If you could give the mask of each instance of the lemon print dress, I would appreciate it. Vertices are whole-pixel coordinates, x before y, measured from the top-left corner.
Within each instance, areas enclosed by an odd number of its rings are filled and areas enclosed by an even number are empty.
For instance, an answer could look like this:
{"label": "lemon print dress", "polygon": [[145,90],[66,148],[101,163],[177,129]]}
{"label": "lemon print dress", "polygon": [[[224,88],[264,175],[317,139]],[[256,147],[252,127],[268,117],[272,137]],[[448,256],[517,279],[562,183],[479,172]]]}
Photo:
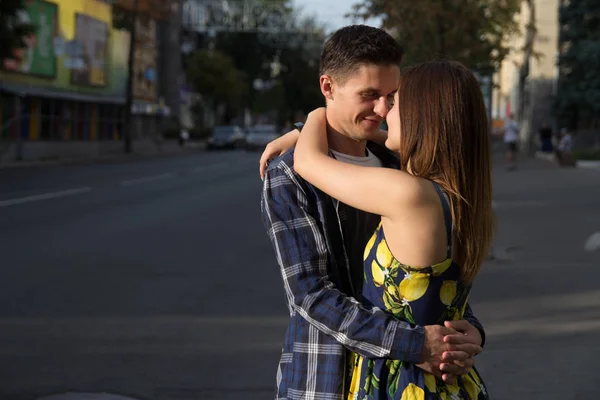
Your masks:
{"label": "lemon print dress", "polygon": [[[451,260],[452,222],[449,203],[438,185],[434,183],[443,207],[448,241],[448,251],[446,260],[434,265],[416,268],[402,264],[394,258],[387,245],[383,228],[380,224],[369,241],[364,251],[365,271],[365,280],[363,288],[363,303],[368,306],[375,306],[393,314],[398,318],[421,326],[439,324],[447,320],[457,320],[462,319],[471,287],[459,283],[460,267]],[[348,399],[438,400],[489,399],[485,385],[474,368],[467,374],[458,378],[456,384],[449,385],[429,374],[412,364],[401,360],[369,359],[353,353],[350,364],[352,379]]]}

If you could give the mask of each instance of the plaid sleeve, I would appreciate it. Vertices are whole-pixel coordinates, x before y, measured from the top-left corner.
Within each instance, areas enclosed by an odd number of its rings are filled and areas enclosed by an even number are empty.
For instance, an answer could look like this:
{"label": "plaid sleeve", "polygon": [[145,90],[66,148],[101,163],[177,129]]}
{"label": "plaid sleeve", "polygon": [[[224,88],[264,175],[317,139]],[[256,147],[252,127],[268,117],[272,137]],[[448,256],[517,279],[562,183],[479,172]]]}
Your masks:
{"label": "plaid sleeve", "polygon": [[367,309],[354,299],[346,296],[338,290],[329,279],[327,270],[328,258],[328,251],[314,205],[310,203],[299,179],[290,166],[280,161],[277,166],[268,170],[264,181],[261,201],[263,220],[274,249],[281,270],[285,291],[290,309],[298,313],[312,325],[322,332],[332,337],[347,348],[366,357],[398,359],[418,363],[424,341],[424,329],[396,319],[391,315],[377,308]]}
{"label": "plaid sleeve", "polygon": [[479,330],[482,338],[482,342],[481,347],[483,347],[485,343],[485,331],[482,324],[480,322],[474,314],[471,308],[469,303],[467,303],[464,314],[464,319],[467,321],[472,325]]}

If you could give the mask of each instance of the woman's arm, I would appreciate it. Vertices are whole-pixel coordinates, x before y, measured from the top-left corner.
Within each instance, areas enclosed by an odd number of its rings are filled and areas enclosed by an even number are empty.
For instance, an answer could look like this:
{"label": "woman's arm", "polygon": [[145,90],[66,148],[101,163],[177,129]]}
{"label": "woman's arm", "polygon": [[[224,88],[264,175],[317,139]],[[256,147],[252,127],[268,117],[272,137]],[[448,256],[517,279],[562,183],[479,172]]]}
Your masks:
{"label": "woman's arm", "polygon": [[264,179],[265,174],[269,161],[283,154],[295,146],[300,133],[296,128],[282,136],[268,143],[259,160],[259,171],[261,179]]}
{"label": "woman's arm", "polygon": [[310,183],[329,195],[352,207],[373,213],[389,217],[399,211],[399,205],[418,200],[421,194],[421,186],[418,180],[408,174],[394,169],[358,166],[336,160],[328,156],[327,126],[326,113],[323,107],[310,113],[297,143],[294,155],[294,167],[297,173]]}
{"label": "woman's arm", "polygon": [[[259,171],[261,179],[264,179],[265,172],[268,165],[269,161],[283,154],[294,147],[296,144],[300,134],[300,130],[303,125],[302,123],[297,123],[298,127],[291,131],[272,141],[268,144],[263,152],[259,161]],[[379,130],[373,140],[376,143],[384,147],[388,135],[387,131]]]}

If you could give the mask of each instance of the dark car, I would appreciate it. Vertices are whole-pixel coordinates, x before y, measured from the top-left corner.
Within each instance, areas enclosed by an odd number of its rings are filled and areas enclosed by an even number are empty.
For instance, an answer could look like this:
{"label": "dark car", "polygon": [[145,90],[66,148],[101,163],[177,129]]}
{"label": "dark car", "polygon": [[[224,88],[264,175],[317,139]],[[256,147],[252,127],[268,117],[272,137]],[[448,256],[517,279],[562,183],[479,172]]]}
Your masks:
{"label": "dark car", "polygon": [[236,125],[231,125],[227,126],[217,126],[213,128],[212,134],[207,143],[207,149],[230,149],[241,148],[245,146],[245,135],[243,129]]}

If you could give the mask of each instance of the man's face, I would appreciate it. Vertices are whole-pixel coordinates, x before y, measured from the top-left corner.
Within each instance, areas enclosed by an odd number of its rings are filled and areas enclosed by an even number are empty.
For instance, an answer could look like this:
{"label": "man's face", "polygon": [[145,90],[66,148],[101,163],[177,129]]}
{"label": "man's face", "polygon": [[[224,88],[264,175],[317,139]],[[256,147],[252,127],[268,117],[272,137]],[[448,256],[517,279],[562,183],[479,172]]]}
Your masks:
{"label": "man's face", "polygon": [[340,84],[332,77],[331,92],[326,94],[327,98],[328,119],[333,128],[350,137],[357,140],[370,140],[379,129],[383,120],[386,116],[393,104],[394,96],[399,84],[400,70],[398,66],[391,65],[387,66],[363,65],[349,76]]}

